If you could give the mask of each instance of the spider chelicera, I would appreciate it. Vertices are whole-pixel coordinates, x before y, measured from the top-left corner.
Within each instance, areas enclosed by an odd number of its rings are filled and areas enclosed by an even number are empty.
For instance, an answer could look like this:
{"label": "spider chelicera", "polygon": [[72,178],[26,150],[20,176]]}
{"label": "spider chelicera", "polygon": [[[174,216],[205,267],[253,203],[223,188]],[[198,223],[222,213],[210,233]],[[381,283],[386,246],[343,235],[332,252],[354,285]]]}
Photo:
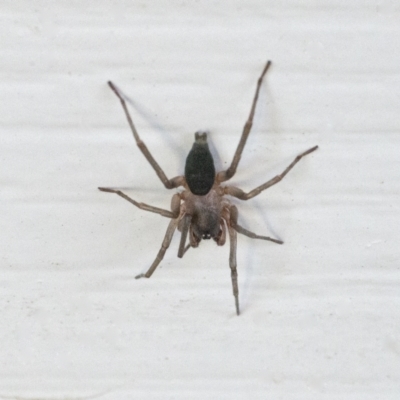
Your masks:
{"label": "spider chelicera", "polygon": [[[108,82],[109,86],[120,100],[137,145],[164,185],[168,189],[183,187],[183,191],[173,195],[171,202],[171,211],[138,202],[128,196],[121,191],[110,188],[99,187],[99,190],[116,194],[143,210],[150,211],[171,219],[161,247],[156,258],[146,273],[139,274],[136,278],[150,278],[153,273],[163,258],[169,246],[176,228],[182,233],[177,257],[181,258],[190,247],[197,247],[202,239],[212,239],[220,246],[225,244],[227,230],[230,241],[230,250],[229,263],[231,271],[231,277],[237,316],[240,312],[238,296],[238,287],[236,253],[237,245],[237,232],[254,239],[263,239],[279,244],[284,243],[280,240],[265,236],[258,235],[244,228],[238,224],[238,211],[236,206],[231,204],[226,195],[232,196],[242,200],[248,200],[256,196],[266,189],[281,181],[288,172],[305,156],[316,150],[318,146],[313,147],[297,156],[293,161],[283,172],[247,193],[236,187],[221,184],[234,176],[251,129],[257,101],[262,81],[272,62],[268,61],[258,81],[249,117],[245,125],[238,145],[231,164],[227,170],[216,173],[212,156],[209,150],[206,132],[196,132],[194,144],[186,159],[185,174],[169,180],[161,168],[139,136],[128,110],[123,96],[112,82]],[[189,235],[189,244],[185,244]]]}

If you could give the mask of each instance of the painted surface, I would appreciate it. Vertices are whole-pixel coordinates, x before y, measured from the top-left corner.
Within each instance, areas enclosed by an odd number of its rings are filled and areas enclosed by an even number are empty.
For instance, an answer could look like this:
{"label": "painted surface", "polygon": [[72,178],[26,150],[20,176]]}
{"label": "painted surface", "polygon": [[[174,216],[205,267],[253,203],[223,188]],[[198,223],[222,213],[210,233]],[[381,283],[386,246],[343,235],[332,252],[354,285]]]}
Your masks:
{"label": "painted surface", "polygon": [[[70,2],[19,1],[3,3],[0,30],[1,65],[0,116],[1,131],[0,398],[195,399],[397,399],[400,391],[400,209],[399,202],[400,96],[400,9],[391,1],[277,2],[253,1],[210,2],[202,0],[195,2]],[[115,195],[98,192],[97,186],[122,187],[133,199],[168,209],[173,192],[165,189],[135,145],[119,103],[105,82],[112,80],[131,100],[130,110],[140,134],[169,177],[183,173],[185,159],[197,130],[208,130],[217,170],[228,167],[247,117],[258,77],[268,58],[273,61],[262,88],[252,132],[232,184],[249,191],[282,171],[297,154],[318,143],[320,149],[300,162],[282,182],[248,202],[234,201],[240,212],[239,222],[247,229],[284,240],[283,246],[238,236],[238,268],[242,316],[235,315],[228,262],[228,245],[221,248],[209,241],[177,259],[178,234],[161,265],[150,280],[134,280],[134,276],[146,270],[158,252],[169,220],[140,210]]]}

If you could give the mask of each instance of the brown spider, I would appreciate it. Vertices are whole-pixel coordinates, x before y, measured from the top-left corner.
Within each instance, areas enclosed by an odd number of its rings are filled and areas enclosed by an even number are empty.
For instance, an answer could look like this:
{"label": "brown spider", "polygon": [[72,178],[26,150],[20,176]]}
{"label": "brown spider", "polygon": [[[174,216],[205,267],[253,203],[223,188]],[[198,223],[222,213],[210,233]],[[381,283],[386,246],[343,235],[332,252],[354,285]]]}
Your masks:
{"label": "brown spider", "polygon": [[[184,175],[168,179],[163,171],[139,136],[129,113],[123,96],[112,82],[107,82],[121,102],[123,108],[137,145],[167,189],[183,187],[184,191],[173,195],[171,202],[171,211],[140,203],[129,197],[119,190],[99,187],[99,190],[116,194],[143,210],[150,211],[171,219],[161,247],[156,258],[146,273],[136,276],[137,279],[144,277],[149,279],[163,258],[169,246],[176,228],[182,233],[177,257],[181,258],[190,247],[197,247],[202,239],[213,239],[220,246],[225,245],[227,228],[230,240],[230,251],[229,262],[237,316],[240,313],[238,295],[237,268],[236,256],[237,242],[237,232],[254,239],[262,239],[283,245],[282,241],[265,236],[261,236],[249,231],[238,224],[238,210],[224,195],[229,195],[247,201],[282,180],[285,175],[305,156],[316,150],[318,146],[313,147],[297,156],[291,164],[281,173],[260,186],[247,193],[234,186],[221,186],[221,183],[228,180],[234,176],[251,129],[260,88],[263,79],[272,62],[268,61],[258,81],[249,117],[245,125],[237,148],[230,166],[227,170],[215,173],[214,162],[207,143],[207,133],[195,132],[195,141],[186,161]],[[189,243],[186,247],[186,239],[189,234]]]}

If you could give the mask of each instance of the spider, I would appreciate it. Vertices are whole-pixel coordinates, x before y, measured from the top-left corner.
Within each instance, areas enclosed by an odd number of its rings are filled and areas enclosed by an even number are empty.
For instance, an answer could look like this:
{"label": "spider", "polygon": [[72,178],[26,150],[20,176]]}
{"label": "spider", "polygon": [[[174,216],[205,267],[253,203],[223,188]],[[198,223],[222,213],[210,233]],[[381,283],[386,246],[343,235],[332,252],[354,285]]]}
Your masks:
{"label": "spider", "polygon": [[[236,313],[240,314],[238,291],[238,281],[236,256],[237,244],[237,233],[256,239],[266,240],[279,244],[284,244],[281,240],[255,234],[238,224],[238,208],[230,202],[226,195],[232,196],[242,200],[248,200],[281,181],[292,168],[299,162],[301,158],[317,150],[317,145],[298,155],[293,161],[283,172],[247,193],[239,188],[221,184],[234,176],[253,123],[253,119],[261,85],[264,77],[272,62],[268,60],[258,80],[249,116],[244,126],[241,137],[230,166],[227,170],[216,173],[213,159],[208,146],[206,132],[195,132],[195,141],[186,159],[184,175],[168,179],[164,172],[139,136],[130,115],[123,95],[110,80],[108,84],[120,101],[137,145],[164,185],[168,189],[183,187],[183,191],[172,195],[170,211],[139,202],[131,198],[118,189],[99,187],[100,191],[117,194],[137,207],[143,210],[159,214],[170,219],[166,233],[160,249],[154,261],[146,273],[139,274],[136,278],[150,278],[155,270],[162,260],[171,242],[174,233],[177,228],[181,233],[178,255],[180,259],[190,247],[196,248],[202,240],[212,239],[220,246],[224,245],[228,233],[230,241],[230,249],[229,262]],[[188,245],[185,244],[189,236]]]}

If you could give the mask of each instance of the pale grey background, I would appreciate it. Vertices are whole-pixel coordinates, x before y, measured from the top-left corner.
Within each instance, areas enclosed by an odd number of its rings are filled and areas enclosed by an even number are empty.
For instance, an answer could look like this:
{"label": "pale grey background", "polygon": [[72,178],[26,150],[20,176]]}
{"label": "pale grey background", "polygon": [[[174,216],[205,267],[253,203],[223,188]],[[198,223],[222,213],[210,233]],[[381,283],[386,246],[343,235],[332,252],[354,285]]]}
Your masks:
{"label": "pale grey background", "polygon": [[[400,391],[399,199],[400,7],[397,1],[204,1],[49,1],[1,2],[1,165],[0,398],[207,399],[398,399]],[[276,235],[285,241],[284,247],[239,236],[238,264],[242,315],[236,318],[228,266],[228,246],[219,248],[209,241],[177,259],[178,234],[164,260],[150,280],[135,281],[133,276],[147,269],[159,249],[168,221],[164,218],[141,211],[114,195],[98,192],[97,185],[123,187],[137,200],[168,209],[173,191],[166,191],[135,145],[118,101],[105,83],[111,78],[134,102],[131,111],[140,133],[169,177],[181,173],[196,130],[209,129],[219,169],[229,165],[250,107],[256,81],[267,59],[274,61],[261,92],[254,128],[233,183],[248,191],[282,171],[298,153],[318,143],[320,149],[302,161],[281,183],[248,202],[238,203],[242,225],[261,234]]]}

